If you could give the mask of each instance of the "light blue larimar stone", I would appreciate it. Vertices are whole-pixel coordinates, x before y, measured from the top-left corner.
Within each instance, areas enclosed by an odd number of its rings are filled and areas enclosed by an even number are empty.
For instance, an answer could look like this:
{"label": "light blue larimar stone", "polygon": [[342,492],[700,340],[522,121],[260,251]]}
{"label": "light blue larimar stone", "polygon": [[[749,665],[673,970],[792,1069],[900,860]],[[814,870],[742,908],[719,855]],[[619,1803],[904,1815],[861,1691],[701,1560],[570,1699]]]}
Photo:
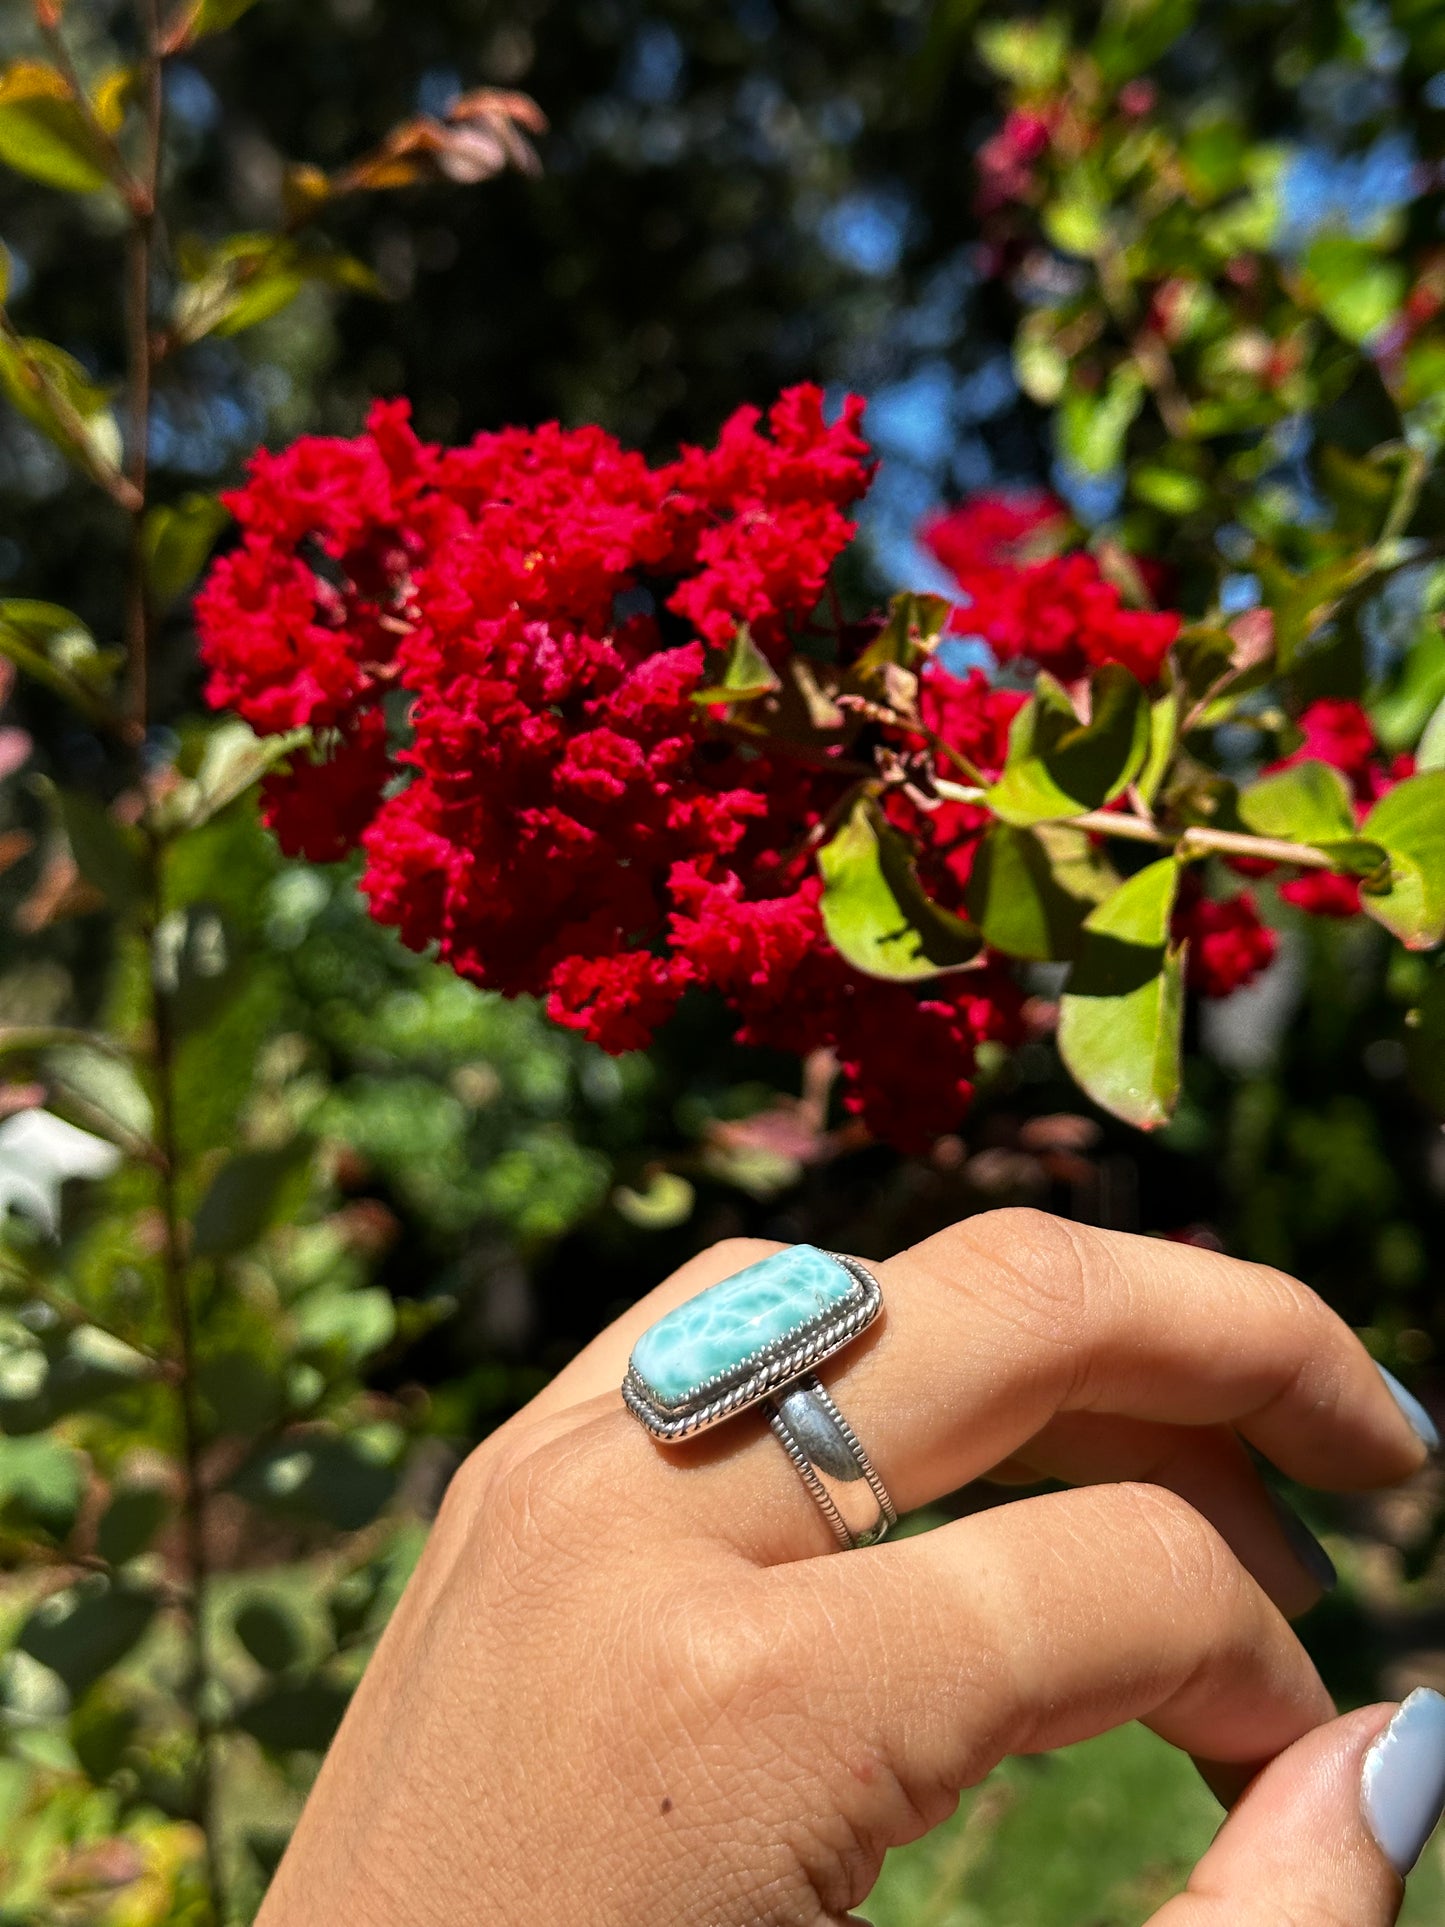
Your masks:
{"label": "light blue larimar stone", "polygon": [[739,1367],[767,1345],[824,1319],[859,1289],[856,1280],[839,1262],[818,1248],[804,1244],[773,1254],[703,1292],[665,1315],[637,1340],[631,1356],[632,1367],[661,1405],[676,1406],[719,1377]]}

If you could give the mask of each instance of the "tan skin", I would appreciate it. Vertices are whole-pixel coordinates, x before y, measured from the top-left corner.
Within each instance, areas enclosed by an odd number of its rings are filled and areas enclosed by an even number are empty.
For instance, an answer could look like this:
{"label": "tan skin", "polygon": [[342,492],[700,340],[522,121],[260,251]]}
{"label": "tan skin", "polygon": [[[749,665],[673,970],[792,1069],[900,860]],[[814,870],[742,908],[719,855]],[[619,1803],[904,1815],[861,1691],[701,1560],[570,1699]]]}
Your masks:
{"label": "tan skin", "polygon": [[260,1917],[260,1927],[506,1927],[553,1922],[602,1927],[840,1927],[865,1900],[886,1850],[936,1826],[1003,1755],[1040,1752],[1139,1718],[1170,1742],[1249,1784],[1189,1887],[1155,1916],[1155,1927],[1372,1927],[1395,1920],[1401,1888],[1360,1817],[1359,1762],[1394,1710],[1382,1705],[1340,1718],[1289,1623],[1318,1593],[1282,1535],[1244,1442],[1296,1479],[1333,1490],[1388,1486],[1418,1471],[1426,1455],[1354,1336],[1311,1292],[1281,1274],[1177,1245],[1072,1227],[1032,1211],[977,1216],[877,1266],[887,1311],[871,1332],[822,1370],[903,1510],[927,1504],[979,1476],[1064,1478],[1078,1488],[997,1507],[926,1534],[834,1557],[829,1529],[756,1412],[682,1449],[657,1446],[624,1409],[617,1392],[633,1339],[664,1310],[777,1247],[737,1240],[701,1254],[611,1327],[465,1463],[323,1769]]}

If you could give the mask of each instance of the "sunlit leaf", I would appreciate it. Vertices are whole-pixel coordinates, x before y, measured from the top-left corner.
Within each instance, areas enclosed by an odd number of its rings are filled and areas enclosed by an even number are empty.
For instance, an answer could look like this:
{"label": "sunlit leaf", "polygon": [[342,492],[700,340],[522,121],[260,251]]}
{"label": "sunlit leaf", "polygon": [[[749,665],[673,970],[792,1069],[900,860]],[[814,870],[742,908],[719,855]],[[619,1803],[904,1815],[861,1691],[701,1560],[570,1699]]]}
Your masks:
{"label": "sunlit leaf", "polygon": [[100,650],[92,633],[76,615],[59,605],[24,599],[4,599],[0,601],[0,655],[9,659],[17,668],[39,680],[95,721],[104,716],[116,671],[122,659],[119,651]]}
{"label": "sunlit leaf", "polygon": [[[1075,955],[1083,922],[1106,887],[1107,867],[1084,832],[1073,832],[1061,825],[1045,826],[1043,832],[999,822],[991,826],[974,859],[965,899],[970,917],[992,947],[1014,957],[1041,961],[1066,959]],[[1094,888],[1089,895],[1070,888],[1091,871]],[[1073,839],[1073,848],[1066,850],[1057,840],[1048,848],[1042,836]]]}
{"label": "sunlit leaf", "polygon": [[693,700],[701,705],[723,707],[736,703],[750,701],[779,690],[780,680],[775,669],[754,643],[749,626],[741,622],[736,630],[718,680],[695,691]]}
{"label": "sunlit leaf", "polygon": [[842,956],[868,976],[901,981],[926,979],[967,964],[978,954],[983,942],[977,931],[927,897],[918,881],[906,843],[866,798],[857,800],[842,828],[818,853],[824,884],[820,910],[829,939]]}
{"label": "sunlit leaf", "polygon": [[1416,750],[1416,766],[1418,771],[1430,771],[1445,768],[1445,700],[1442,700],[1426,726]]}
{"label": "sunlit leaf", "polygon": [[1183,949],[1170,943],[1169,931],[1179,872],[1172,858],[1153,863],[1129,879],[1092,913],[1086,924],[1083,947],[1061,1002],[1058,1035],[1060,1054],[1075,1080],[1103,1109],[1145,1130],[1155,1128],[1171,1117],[1180,1092],[1183,1001]]}
{"label": "sunlit leaf", "polygon": [[1445,939],[1445,769],[1432,769],[1399,783],[1372,808],[1360,833],[1389,852],[1390,880],[1384,888],[1367,886],[1362,893],[1363,908],[1411,949],[1428,949]]}
{"label": "sunlit leaf", "polygon": [[112,391],[93,382],[83,365],[53,343],[39,338],[12,339],[0,334],[0,389],[13,406],[72,459],[91,470],[118,471],[122,452],[121,432],[111,406]]}
{"label": "sunlit leaf", "polygon": [[1320,760],[1306,759],[1263,777],[1239,792],[1238,812],[1246,827],[1257,835],[1309,844],[1319,844],[1354,838],[1356,823],[1351,794],[1342,772]]}
{"label": "sunlit leaf", "polygon": [[1040,676],[1035,696],[1020,710],[1011,727],[1007,762],[1001,778],[988,791],[987,804],[1000,819],[1020,826],[1078,815],[1096,808],[1124,792],[1143,766],[1150,744],[1150,709],[1143,689],[1127,671],[1112,664],[1095,675],[1090,720],[1081,723],[1066,694],[1051,678]]}
{"label": "sunlit leaf", "polygon": [[47,185],[68,191],[93,192],[109,185],[106,153],[64,77],[54,68],[36,61],[15,61],[0,73],[0,161]]}

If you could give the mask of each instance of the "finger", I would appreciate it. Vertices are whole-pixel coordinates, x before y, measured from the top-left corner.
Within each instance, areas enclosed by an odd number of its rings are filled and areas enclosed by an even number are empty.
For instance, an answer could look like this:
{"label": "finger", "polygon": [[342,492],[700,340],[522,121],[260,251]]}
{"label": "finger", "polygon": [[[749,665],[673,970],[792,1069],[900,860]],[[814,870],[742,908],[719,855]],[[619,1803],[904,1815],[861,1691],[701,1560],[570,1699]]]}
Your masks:
{"label": "finger", "polygon": [[[822,1370],[901,1510],[934,1500],[1010,1457],[1060,1413],[1087,1411],[1196,1427],[1232,1425],[1290,1475],[1304,1482],[1346,1489],[1398,1481],[1423,1464],[1427,1451],[1360,1342],[1311,1291],[1280,1273],[1186,1246],[1068,1225],[1035,1212],[1010,1210],[974,1218],[877,1267],[886,1309],[878,1323]],[[734,1246],[717,1262],[710,1256],[645,1300],[574,1362],[555,1400],[614,1397],[633,1340],[664,1310],[756,1254]],[[727,1462],[734,1494],[747,1479],[767,1489],[772,1517],[791,1472],[760,1425],[738,1421],[722,1429],[726,1441],[652,1451],[652,1459],[690,1468]],[[804,1556],[832,1543],[804,1493],[796,1492],[788,1528],[755,1551],[764,1558]],[[661,1494],[640,1453],[629,1452],[628,1473]],[[713,1502],[700,1487],[678,1496],[688,1512]]]}
{"label": "finger", "polygon": [[785,1248],[777,1241],[733,1237],[700,1251],[599,1334],[528,1403],[526,1416],[542,1415],[573,1406],[619,1387],[625,1375],[631,1350],[636,1338],[664,1313],[755,1262]]}
{"label": "finger", "polygon": [[1401,1877],[1413,1863],[1445,1804],[1445,1700],[1422,1692],[1401,1707],[1367,1707],[1317,1728],[1280,1755],[1252,1782],[1194,1872],[1187,1890],[1152,1917],[1151,1927],[1275,1927],[1283,1920],[1300,1927],[1387,1927],[1397,1919],[1402,1893]]}
{"label": "finger", "polygon": [[1022,1479],[1052,1478],[1076,1485],[1132,1481],[1163,1485],[1188,1501],[1222,1534],[1241,1563],[1289,1618],[1305,1611],[1337,1582],[1332,1560],[1296,1512],[1270,1488],[1234,1432],[1225,1427],[1182,1428],[1154,1422],[1076,1413],[1057,1418],[990,1478],[1002,1471]]}
{"label": "finger", "polygon": [[1138,1718],[1179,1747],[1224,1763],[1266,1761],[1334,1713],[1329,1694],[1288,1624],[1206,1520],[1162,1487],[1104,1486],[1034,1498],[842,1559],[804,1562],[763,1574],[769,1623],[779,1632],[778,1668],[797,1671],[796,1696],[829,1723],[830,1750],[844,1761],[873,1757],[913,1793],[975,1784],[1004,1755],[1050,1751]]}

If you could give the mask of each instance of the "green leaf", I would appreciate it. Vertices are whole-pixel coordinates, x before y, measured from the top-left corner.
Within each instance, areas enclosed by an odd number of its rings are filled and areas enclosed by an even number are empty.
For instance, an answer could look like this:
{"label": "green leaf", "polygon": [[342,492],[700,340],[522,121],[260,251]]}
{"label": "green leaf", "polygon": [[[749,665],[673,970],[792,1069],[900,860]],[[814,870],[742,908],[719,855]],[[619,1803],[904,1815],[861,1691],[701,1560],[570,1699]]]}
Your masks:
{"label": "green leaf", "polygon": [[828,938],[845,959],[869,976],[896,981],[922,980],[964,966],[978,954],[983,942],[976,930],[929,899],[919,884],[908,845],[867,798],[857,800],[844,825],[818,853],[824,885],[820,908]]}
{"label": "green leaf", "polygon": [[94,1575],[47,1597],[27,1616],[15,1645],[57,1674],[75,1699],[80,1697],[95,1681],[126,1657],[150,1628],[158,1603],[149,1591]]}
{"label": "green leaf", "polygon": [[233,1630],[241,1644],[258,1665],[271,1672],[281,1672],[295,1664],[304,1651],[304,1640],[292,1614],[278,1601],[272,1598],[255,1597],[243,1603],[233,1618]]}
{"label": "green leaf", "polygon": [[358,1288],[318,1289],[301,1300],[295,1308],[295,1322],[300,1348],[309,1353],[321,1353],[333,1360],[355,1367],[390,1343],[396,1331],[396,1307],[390,1293],[378,1287]]}
{"label": "green leaf", "polygon": [[140,1710],[110,1681],[100,1680],[81,1696],[67,1723],[67,1733],[81,1767],[95,1785],[104,1785],[120,1769],[141,1724]]}
{"label": "green leaf", "polygon": [[97,1527],[97,1551],[112,1566],[120,1566],[145,1551],[171,1510],[171,1502],[164,1489],[156,1485],[119,1486],[113,1493]]}
{"label": "green leaf", "polygon": [[256,4],[256,0],[197,0],[186,33],[186,43],[189,44],[200,38],[227,30]]}
{"label": "green leaf", "polygon": [[[1147,390],[1143,375],[1131,361],[1117,365],[1103,389],[1095,392],[1072,388],[1063,396],[1055,422],[1060,454],[1068,464],[1093,476],[1105,474],[1120,466],[1127,434],[1142,407]],[[1084,243],[1090,238],[1081,229],[1071,252],[1083,254],[1094,250]]]}
{"label": "green leaf", "polygon": [[974,41],[981,59],[1001,78],[1031,90],[1051,87],[1062,77],[1069,49],[1069,30],[1062,19],[1054,16],[1039,18],[998,19],[981,21]]}
{"label": "green leaf", "polygon": [[1144,763],[1135,780],[1139,793],[1146,803],[1152,806],[1168,773],[1177,745],[1183,705],[1180,690],[1172,687],[1167,694],[1152,703],[1149,718],[1149,744]]}
{"label": "green leaf", "polygon": [[198,576],[221,529],[228,519],[228,512],[213,494],[191,492],[177,503],[153,508],[145,516],[142,533],[147,579],[152,599],[162,609],[187,591]]}
{"label": "green leaf", "polygon": [[1333,614],[1341,598],[1362,579],[1362,563],[1354,557],[1336,559],[1306,573],[1296,575],[1274,557],[1262,553],[1255,562],[1274,621],[1274,647],[1279,668],[1290,669],[1302,649]]}
{"label": "green leaf", "polygon": [[300,1750],[322,1752],[330,1744],[348,1704],[348,1688],[336,1681],[318,1677],[308,1681],[271,1683],[237,1709],[233,1720],[238,1729],[247,1733],[268,1751],[282,1753]]}
{"label": "green leaf", "polygon": [[359,1531],[376,1517],[393,1496],[398,1478],[393,1456],[362,1433],[344,1434],[309,1430],[267,1447],[245,1465],[233,1480],[233,1487],[244,1499],[284,1516],[318,1517],[342,1531]]}
{"label": "green leaf", "polygon": [[41,62],[15,61],[0,74],[0,161],[40,182],[66,191],[93,192],[109,185],[105,150],[63,76],[55,69]]}
{"label": "green leaf", "polygon": [[1357,825],[1350,791],[1342,772],[1321,761],[1308,759],[1260,779],[1239,793],[1238,814],[1248,829],[1260,836],[1311,844],[1321,844],[1354,839]]}
{"label": "green leaf", "polygon": [[1100,32],[1092,48],[1093,55],[1106,82],[1113,87],[1149,69],[1183,38],[1193,24],[1198,8],[1198,0],[1106,0]]}
{"label": "green leaf", "polygon": [[700,705],[723,706],[752,700],[777,691],[781,686],[778,674],[753,641],[749,626],[746,622],[738,624],[718,683],[696,690],[693,700]]}
{"label": "green leaf", "polygon": [[1376,803],[1361,828],[1362,837],[1383,847],[1390,857],[1390,881],[1384,888],[1366,887],[1362,893],[1363,908],[1411,949],[1429,949],[1445,939],[1445,770],[1433,769],[1404,780]]}
{"label": "green leaf", "polygon": [[1305,283],[1320,311],[1344,339],[1359,345],[1367,344],[1396,314],[1408,290],[1406,270],[1400,263],[1383,259],[1367,241],[1337,233],[1322,235],[1311,243],[1303,259]]}
{"label": "green leaf", "polygon": [[279,1219],[297,1182],[303,1181],[310,1162],[310,1142],[299,1139],[281,1149],[236,1153],[217,1172],[196,1210],[192,1230],[192,1248],[196,1256],[213,1258],[233,1254],[251,1246]]}
{"label": "green leaf", "polygon": [[20,1438],[0,1438],[0,1518],[26,1526],[36,1525],[57,1539],[69,1532],[78,1511],[84,1486],[84,1462],[76,1451],[53,1438],[39,1435]]}
{"label": "green leaf", "polygon": [[1183,1006],[1183,948],[1170,945],[1169,930],[1179,872],[1174,860],[1168,858],[1150,865],[1126,881],[1087,920],[1082,951],[1061,1001],[1058,1040],[1063,1061],[1079,1085],[1105,1110],[1147,1131],[1167,1121],[1173,1112],[1181,1086],[1181,1041]]}
{"label": "green leaf", "polygon": [[1150,745],[1151,716],[1144,690],[1125,669],[1111,664],[1094,676],[1090,722],[1080,722],[1065,692],[1048,676],[1039,677],[1036,695],[1017,713],[1010,730],[1009,753],[1004,773],[987,794],[988,807],[1002,820],[1020,826],[1078,815],[1096,808],[1123,792],[1143,767]]}
{"label": "green leaf", "polygon": [[9,659],[19,670],[37,679],[96,722],[106,718],[108,709],[105,699],[113,684],[115,671],[122,659],[119,651],[100,651],[91,632],[77,616],[59,605],[27,599],[0,599],[0,655]]}
{"label": "green leaf", "polygon": [[[1082,926],[1100,893],[1097,883],[1091,895],[1069,887],[1092,868],[1097,878],[1109,873],[1085,832],[1072,832],[1062,825],[1047,826],[1044,833],[999,822],[991,826],[975,857],[966,894],[968,914],[992,947],[1012,956],[1039,961],[1068,959],[1075,955]],[[1043,842],[1043,834],[1077,841],[1067,852],[1057,842],[1052,850]]]}
{"label": "green leaf", "polygon": [[169,1000],[173,1026],[178,1035],[202,1029],[225,1004],[243,967],[233,935],[221,913],[212,904],[196,902],[163,917],[151,936],[152,981]]}
{"label": "green leaf", "polygon": [[1332,865],[1337,871],[1364,879],[1377,879],[1381,888],[1387,883],[1388,854],[1381,845],[1357,837],[1321,843],[1317,847],[1332,859]]}
{"label": "green leaf", "polygon": [[54,803],[80,875],[104,894],[115,909],[124,913],[140,899],[146,887],[140,841],[132,827],[119,823],[102,804],[79,791],[55,789]]}
{"label": "green leaf", "polygon": [[620,1184],[612,1194],[612,1205],[626,1222],[641,1230],[668,1230],[686,1222],[695,1207],[695,1187],[677,1172],[659,1170],[650,1174],[643,1189]]}
{"label": "green leaf", "polygon": [[953,606],[945,597],[904,592],[890,598],[888,619],[878,634],[865,648],[850,669],[849,682],[867,683],[890,665],[913,670],[930,650],[944,630]]}
{"label": "green leaf", "polygon": [[214,249],[190,249],[181,254],[185,280],[173,310],[173,331],[178,341],[187,345],[209,335],[231,336],[255,326],[283,310],[308,283],[319,283],[380,296],[384,292],[375,275],[355,258],[327,247],[266,233],[232,235]]}
{"label": "green leaf", "polygon": [[1445,769],[1445,700],[1441,701],[1427,724],[1416,749],[1416,761],[1417,771],[1421,772]]}
{"label": "green leaf", "polygon": [[117,474],[122,454],[121,430],[111,407],[112,391],[93,382],[83,365],[53,343],[39,338],[12,339],[0,334],[0,391],[21,414],[86,470]]}

